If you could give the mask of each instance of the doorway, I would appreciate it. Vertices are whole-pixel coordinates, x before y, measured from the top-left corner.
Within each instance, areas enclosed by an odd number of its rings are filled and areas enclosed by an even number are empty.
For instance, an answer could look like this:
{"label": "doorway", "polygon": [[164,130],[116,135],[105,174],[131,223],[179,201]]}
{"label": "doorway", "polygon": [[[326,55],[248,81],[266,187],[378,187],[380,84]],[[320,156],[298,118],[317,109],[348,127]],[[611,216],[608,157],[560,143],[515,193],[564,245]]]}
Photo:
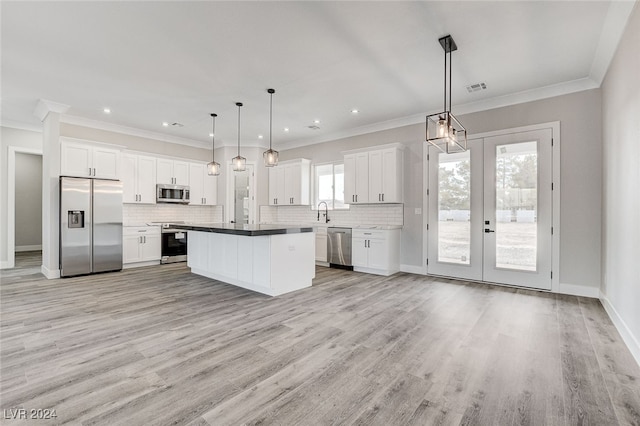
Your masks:
{"label": "doorway", "polygon": [[38,149],[10,146],[8,150],[8,175],[7,183],[8,187],[7,212],[7,264],[2,267],[11,268],[25,266],[29,266],[34,263],[41,265],[42,235],[42,151]]}
{"label": "doorway", "polygon": [[466,153],[444,154],[430,146],[427,153],[428,183],[428,259],[426,267],[428,274],[547,290],[552,289],[553,241],[553,197],[552,193],[553,171],[552,129],[545,128],[470,139]]}
{"label": "doorway", "polygon": [[231,165],[228,166],[227,208],[227,215],[230,223],[242,224],[244,225],[255,224],[256,213],[255,192],[255,172],[254,174],[255,165],[247,163],[245,171],[234,171]]}

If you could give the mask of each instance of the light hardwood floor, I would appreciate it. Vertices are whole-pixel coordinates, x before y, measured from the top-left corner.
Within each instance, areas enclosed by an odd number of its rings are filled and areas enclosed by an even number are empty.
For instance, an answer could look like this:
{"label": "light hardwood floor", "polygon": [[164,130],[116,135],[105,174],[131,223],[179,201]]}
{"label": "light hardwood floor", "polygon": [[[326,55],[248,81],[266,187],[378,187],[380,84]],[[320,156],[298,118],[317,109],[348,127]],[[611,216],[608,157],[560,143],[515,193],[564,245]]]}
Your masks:
{"label": "light hardwood floor", "polygon": [[[440,279],[400,273],[388,278],[319,267],[312,288],[272,298],[190,274],[184,263],[127,270],[122,272],[50,281],[30,270],[1,274],[1,408],[56,409],[56,421],[32,421],[33,424],[132,425],[175,424],[208,425],[267,424],[292,425],[356,424],[369,425],[431,424],[526,425],[593,425],[640,424],[640,370],[597,300]],[[3,419],[2,424],[25,425],[31,421]]]}

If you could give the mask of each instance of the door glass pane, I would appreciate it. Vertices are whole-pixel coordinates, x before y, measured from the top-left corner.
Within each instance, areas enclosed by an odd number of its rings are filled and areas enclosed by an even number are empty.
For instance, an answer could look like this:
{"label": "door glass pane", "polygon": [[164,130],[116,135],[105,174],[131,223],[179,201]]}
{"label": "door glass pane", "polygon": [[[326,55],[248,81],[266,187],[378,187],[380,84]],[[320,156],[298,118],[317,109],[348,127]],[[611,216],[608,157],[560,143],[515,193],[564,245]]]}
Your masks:
{"label": "door glass pane", "polygon": [[234,221],[238,224],[249,224],[249,183],[250,171],[246,170],[241,172],[233,172],[234,186]]}
{"label": "door glass pane", "polygon": [[529,271],[536,271],[537,249],[537,197],[538,165],[537,142],[524,142],[515,144],[497,145],[496,151],[496,268],[502,268]]}
{"label": "door glass pane", "polygon": [[462,153],[439,155],[438,186],[438,261],[458,264],[469,265],[470,261],[471,238],[470,229],[470,151]]}

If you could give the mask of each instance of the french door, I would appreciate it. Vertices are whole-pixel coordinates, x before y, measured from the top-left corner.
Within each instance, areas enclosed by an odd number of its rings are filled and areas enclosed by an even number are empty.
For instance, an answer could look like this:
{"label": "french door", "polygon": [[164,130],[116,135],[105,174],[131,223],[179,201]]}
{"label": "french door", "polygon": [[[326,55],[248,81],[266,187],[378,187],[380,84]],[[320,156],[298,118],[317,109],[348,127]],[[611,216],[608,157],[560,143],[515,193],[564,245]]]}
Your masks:
{"label": "french door", "polygon": [[551,290],[552,238],[552,129],[543,129],[469,140],[467,152],[446,155],[431,146],[428,151],[429,188],[428,255],[427,273],[436,275]]}

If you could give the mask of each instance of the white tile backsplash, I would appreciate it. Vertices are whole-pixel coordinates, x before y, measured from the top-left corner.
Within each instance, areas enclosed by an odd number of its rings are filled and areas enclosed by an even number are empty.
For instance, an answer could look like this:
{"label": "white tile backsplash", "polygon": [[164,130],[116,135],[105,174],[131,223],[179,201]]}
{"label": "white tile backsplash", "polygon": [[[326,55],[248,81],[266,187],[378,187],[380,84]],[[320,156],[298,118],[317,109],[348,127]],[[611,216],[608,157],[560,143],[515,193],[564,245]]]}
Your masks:
{"label": "white tile backsplash", "polygon": [[[351,205],[348,210],[329,210],[329,216],[330,220],[329,225],[342,225],[346,226],[367,225],[398,225],[403,226],[404,217],[403,210],[403,204],[371,204],[369,205]],[[288,223],[297,224],[318,223],[317,217],[318,211],[312,209],[308,206],[260,206],[260,223]],[[323,214],[325,210],[321,210],[321,217],[320,222],[324,224]]]}
{"label": "white tile backsplash", "polygon": [[144,224],[150,222],[168,222],[173,221],[196,222],[212,222],[217,223],[222,222],[223,214],[223,206],[199,206],[183,205],[161,204],[150,205],[138,204],[123,204],[123,226],[134,226]]}

